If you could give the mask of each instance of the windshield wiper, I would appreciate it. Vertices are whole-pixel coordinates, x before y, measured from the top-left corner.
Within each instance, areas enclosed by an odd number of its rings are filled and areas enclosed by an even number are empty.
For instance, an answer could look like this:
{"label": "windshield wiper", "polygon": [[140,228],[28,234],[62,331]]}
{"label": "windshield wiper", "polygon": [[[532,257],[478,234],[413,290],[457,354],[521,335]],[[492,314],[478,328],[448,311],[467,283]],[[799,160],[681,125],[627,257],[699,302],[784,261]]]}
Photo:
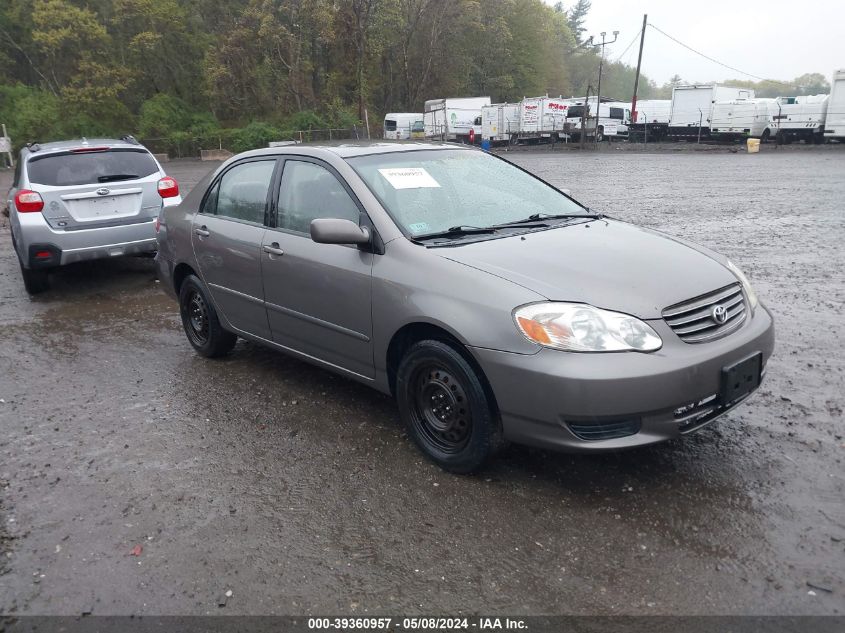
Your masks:
{"label": "windshield wiper", "polygon": [[451,227],[444,231],[442,231],[414,236],[413,240],[424,240],[440,238],[444,238],[461,237],[466,235],[487,234],[493,234],[498,230],[494,227],[481,227],[466,225],[460,225]]}
{"label": "windshield wiper", "polygon": [[135,179],[139,177],[137,174],[110,174],[108,175],[103,175],[98,177],[97,180],[100,183],[123,180]]}
{"label": "windshield wiper", "polygon": [[521,225],[542,220],[553,219],[575,219],[579,218],[596,219],[602,218],[601,214],[590,213],[568,214],[557,214],[535,213],[526,218],[512,221],[495,225],[495,227],[500,227]]}

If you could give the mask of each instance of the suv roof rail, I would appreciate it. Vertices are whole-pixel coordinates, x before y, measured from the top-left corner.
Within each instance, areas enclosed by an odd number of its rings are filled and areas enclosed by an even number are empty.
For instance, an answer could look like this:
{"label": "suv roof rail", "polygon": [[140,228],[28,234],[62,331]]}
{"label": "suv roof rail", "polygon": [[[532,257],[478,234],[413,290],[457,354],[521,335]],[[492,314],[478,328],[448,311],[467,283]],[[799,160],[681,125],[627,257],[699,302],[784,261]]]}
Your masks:
{"label": "suv roof rail", "polygon": [[134,136],[127,134],[120,137],[120,140],[122,140],[131,144],[138,145],[140,145],[140,143]]}

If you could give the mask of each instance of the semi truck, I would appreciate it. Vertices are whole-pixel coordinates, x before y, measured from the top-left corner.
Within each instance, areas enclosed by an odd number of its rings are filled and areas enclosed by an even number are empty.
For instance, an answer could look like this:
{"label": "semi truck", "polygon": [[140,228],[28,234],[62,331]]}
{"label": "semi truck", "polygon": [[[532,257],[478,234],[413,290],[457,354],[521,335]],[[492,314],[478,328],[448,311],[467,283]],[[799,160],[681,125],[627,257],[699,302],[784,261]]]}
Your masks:
{"label": "semi truck", "polygon": [[831,83],[831,91],[827,104],[826,119],[824,125],[823,139],[834,139],[840,142],[845,142],[845,69],[841,69],[833,72]]}
{"label": "semi truck", "polygon": [[414,138],[422,138],[425,136],[424,121],[424,115],[421,113],[387,113],[384,119],[384,138],[390,140],[404,140]]}
{"label": "semi truck", "polygon": [[518,134],[520,107],[520,103],[500,103],[482,107],[481,114],[482,119],[481,134],[482,140],[488,140],[493,144],[497,144],[509,142],[513,134]]}
{"label": "semi truck", "polygon": [[481,140],[482,125],[481,116],[482,108],[491,104],[490,97],[472,97],[468,98],[444,98],[425,101],[424,116],[425,138],[432,139],[467,143]]}

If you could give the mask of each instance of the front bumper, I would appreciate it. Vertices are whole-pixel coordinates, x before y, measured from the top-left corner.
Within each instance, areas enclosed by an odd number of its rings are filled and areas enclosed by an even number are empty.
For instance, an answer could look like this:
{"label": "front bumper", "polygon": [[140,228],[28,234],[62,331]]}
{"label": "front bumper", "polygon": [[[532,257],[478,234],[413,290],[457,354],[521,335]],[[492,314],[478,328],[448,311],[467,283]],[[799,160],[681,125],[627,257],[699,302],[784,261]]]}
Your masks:
{"label": "front bumper", "polygon": [[590,452],[628,448],[665,441],[699,429],[741,402],[723,403],[719,401],[721,369],[758,352],[762,353],[764,369],[774,347],[774,329],[771,315],[762,304],[738,331],[718,340],[698,345],[681,342],[663,321],[649,321],[664,341],[663,347],[654,353],[569,353],[545,348],[531,356],[477,348],[470,348],[491,384],[501,414],[505,438],[516,443],[568,451]]}

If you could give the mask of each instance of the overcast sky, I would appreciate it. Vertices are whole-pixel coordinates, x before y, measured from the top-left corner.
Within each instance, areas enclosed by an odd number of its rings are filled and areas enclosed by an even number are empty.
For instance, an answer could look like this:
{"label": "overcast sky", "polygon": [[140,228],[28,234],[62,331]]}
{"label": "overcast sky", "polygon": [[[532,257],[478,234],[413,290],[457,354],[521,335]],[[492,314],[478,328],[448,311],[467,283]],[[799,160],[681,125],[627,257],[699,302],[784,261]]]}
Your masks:
{"label": "overcast sky", "polygon": [[[641,29],[643,12],[648,14],[648,21],[682,42],[717,60],[746,72],[766,78],[788,80],[808,72],[820,72],[829,79],[834,68],[845,68],[845,0],[709,0],[705,2],[692,2],[688,0],[592,0],[592,8],[586,22],[586,37],[605,31],[609,40],[614,30],[620,31],[617,42],[606,49],[608,59],[614,60],[622,54],[621,60],[636,67],[638,42],[634,42],[626,53],[622,53]],[[649,27],[646,33],[642,72],[661,85],[676,73],[687,81],[718,81],[746,76],[715,64],[685,49]],[[571,7],[576,0],[564,0],[564,6]],[[557,0],[545,0],[551,6]]]}

